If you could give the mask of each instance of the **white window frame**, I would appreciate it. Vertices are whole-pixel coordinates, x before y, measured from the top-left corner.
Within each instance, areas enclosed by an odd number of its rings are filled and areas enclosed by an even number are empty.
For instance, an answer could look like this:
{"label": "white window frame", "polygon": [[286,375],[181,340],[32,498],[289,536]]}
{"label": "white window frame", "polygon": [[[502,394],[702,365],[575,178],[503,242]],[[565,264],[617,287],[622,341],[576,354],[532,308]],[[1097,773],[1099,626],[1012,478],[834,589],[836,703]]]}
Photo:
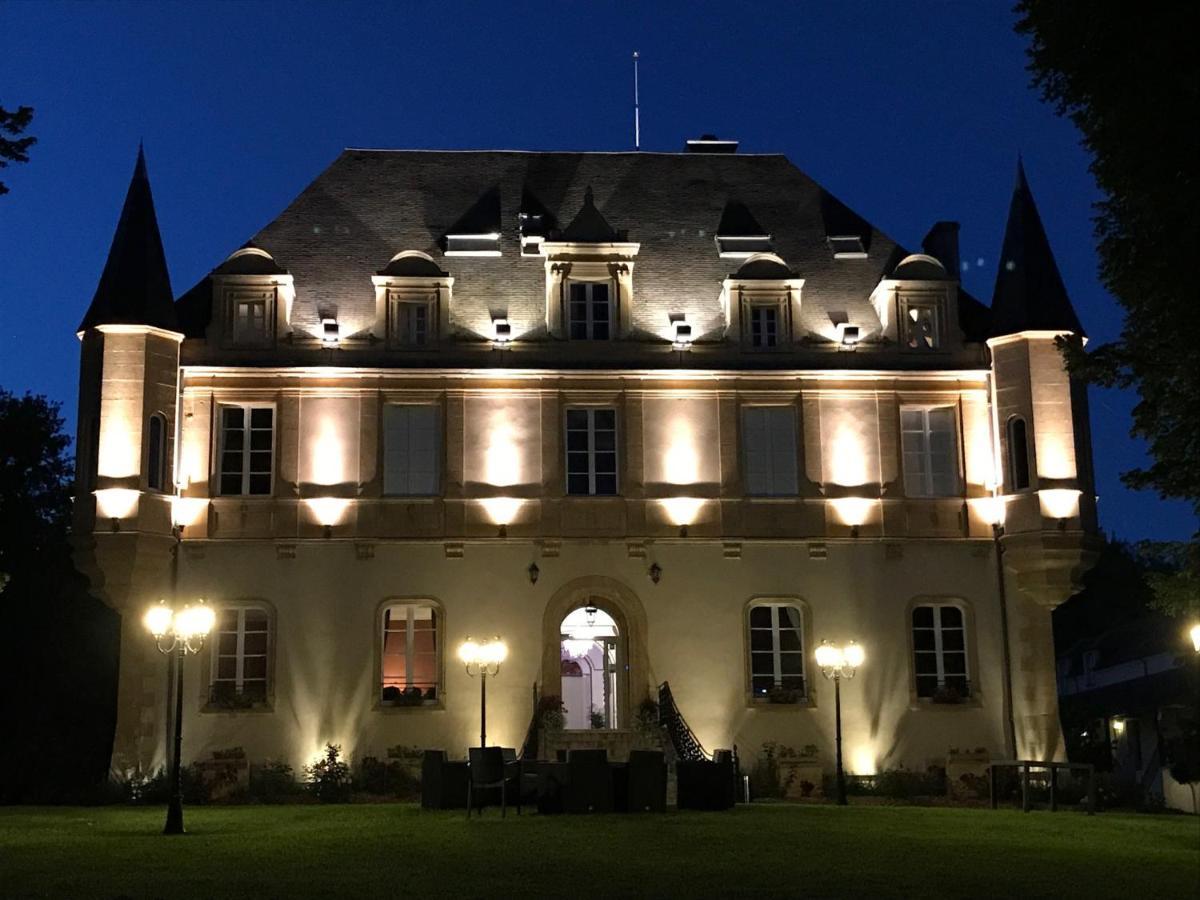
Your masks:
{"label": "white window frame", "polygon": [[[564,490],[567,496],[578,497],[598,497],[619,496],[621,487],[620,480],[621,453],[619,416],[616,408],[612,406],[587,407],[583,406],[572,406],[565,409],[563,418]],[[571,493],[570,488],[571,469],[570,464],[569,436],[570,431],[569,420],[571,412],[586,412],[588,416],[587,425],[588,447],[587,451],[588,465],[588,494]],[[613,493],[597,493],[596,483],[597,475],[607,475],[607,472],[597,472],[596,456],[598,452],[596,448],[596,434],[595,415],[597,411],[613,413],[614,472],[613,470],[614,488]]]}
{"label": "white window frame", "polygon": [[[967,611],[961,604],[950,602],[920,602],[913,605],[909,615],[909,626],[912,643],[913,667],[913,691],[922,700],[931,699],[919,693],[918,677],[928,677],[919,675],[916,665],[916,658],[918,654],[934,656],[938,691],[946,687],[945,653],[961,654],[963,658],[963,674],[954,673],[949,677],[964,678],[967,688],[967,698],[973,693],[971,678],[969,622]],[[934,637],[934,651],[917,650],[915,633],[918,629],[913,622],[913,617],[917,610],[922,608],[931,608],[933,612],[933,625],[931,629],[921,628],[922,631],[932,630]],[[944,632],[958,629],[943,626],[941,620],[941,611],[946,608],[953,608],[959,612],[961,619],[961,629],[963,636],[963,650],[945,650],[944,645]]]}
{"label": "white window frame", "polygon": [[[616,332],[616,293],[615,286],[611,280],[593,281],[576,280],[567,280],[566,295],[566,335],[569,340],[612,341]],[[597,323],[594,315],[595,309],[599,304],[593,298],[593,292],[597,286],[603,286],[607,293],[607,304],[608,318],[606,324],[608,331],[607,337],[600,338],[594,337],[594,328]],[[586,314],[583,322],[587,337],[578,338],[573,336],[573,327],[577,321],[573,316],[574,305],[572,295],[576,287],[583,289],[586,297]]]}
{"label": "white window frame", "polygon": [[[393,600],[383,604],[379,614],[379,648],[378,695],[382,702],[382,691],[388,686],[384,684],[384,670],[387,657],[387,637],[389,633],[398,633],[403,630],[405,637],[403,658],[405,663],[405,686],[413,686],[413,674],[415,655],[415,610],[428,609],[432,614],[434,640],[433,665],[435,695],[429,700],[423,700],[424,704],[440,703],[442,698],[442,657],[444,638],[443,614],[439,604],[428,600]],[[398,609],[405,609],[404,629],[388,628],[388,613]]]}
{"label": "white window frame", "polygon": [[[245,688],[245,663],[248,656],[245,652],[246,624],[246,613],[250,611],[261,612],[265,616],[266,624],[264,631],[251,633],[266,633],[266,650],[261,656],[264,660],[263,693],[262,701],[266,702],[270,695],[272,676],[271,660],[273,649],[273,616],[270,608],[260,604],[249,603],[224,605],[218,613],[217,627],[212,644],[210,680],[210,692],[214,690],[218,684],[230,683],[230,679],[219,677],[220,659],[230,655],[220,653],[221,634],[236,633],[236,648],[233,656],[235,660],[235,676],[232,681],[235,694],[242,695]],[[228,612],[237,612],[236,632],[228,632],[220,629],[220,616]],[[259,653],[251,656],[258,657]]]}
{"label": "white window frame", "polygon": [[[269,402],[229,403],[222,402],[217,407],[217,427],[218,431],[216,471],[217,491],[218,496],[262,497],[272,497],[274,492],[275,439],[278,423],[276,404]],[[270,450],[271,466],[269,473],[255,472],[256,475],[269,474],[270,488],[266,493],[251,493],[249,489],[251,474],[250,459],[251,449],[251,414],[254,409],[271,409],[271,446]],[[229,408],[239,408],[243,410],[244,417],[242,457],[241,488],[238,493],[226,493],[223,488],[226,429],[224,423],[224,410]]]}
{"label": "white window frame", "polygon": [[[441,408],[437,404],[405,403],[385,403],[381,411],[380,427],[382,446],[382,457],[383,497],[432,497],[441,495],[441,487],[443,448],[443,434]],[[433,435],[434,443],[432,465],[432,485],[429,491],[413,491],[412,486],[412,472],[405,473],[405,486],[403,490],[390,483],[388,456],[389,452],[387,418],[389,409],[429,410],[433,418]]]}
{"label": "white window frame", "polygon": [[[751,302],[747,304],[746,333],[747,343],[753,350],[770,350],[778,348],[783,342],[784,318],[781,300],[773,302]],[[771,312],[774,318],[772,339],[772,343],[755,343],[754,335],[755,331],[755,313]]]}
{"label": "white window frame", "polygon": [[[757,497],[773,497],[796,496],[799,492],[799,468],[797,422],[795,405],[755,405],[747,404],[741,409],[743,485],[746,496]],[[776,415],[784,414],[775,411],[784,411],[788,416],[791,433],[789,459],[790,471],[780,473],[774,469],[775,449],[773,445],[756,450],[752,450],[747,423],[747,416],[753,411],[770,410]],[[751,490],[750,479],[751,470],[749,459],[751,452],[762,453],[770,460],[769,473],[770,487],[766,490]],[[771,434],[767,425],[769,439]]]}
{"label": "white window frame", "polygon": [[[808,695],[808,685],[806,654],[805,610],[800,602],[786,600],[762,600],[751,603],[746,612],[749,693],[754,700],[765,701],[768,695],[754,694],[754,679],[756,674],[754,666],[753,632],[758,631],[770,632],[772,647],[772,668],[773,688],[782,690],[785,674],[782,670],[782,655],[798,655],[800,660],[801,698],[806,699]],[[800,647],[798,651],[783,651],[781,645],[780,610],[785,608],[794,609],[798,614]],[[767,607],[771,612],[771,624],[769,628],[756,628],[752,623],[753,610]]]}
{"label": "white window frame", "polygon": [[[960,454],[960,429],[957,407],[950,403],[938,404],[902,404],[899,412],[901,462],[906,496],[912,498],[935,498],[960,496],[962,491],[962,478]],[[933,455],[931,447],[931,438],[934,432],[930,429],[930,413],[937,410],[949,410],[951,419],[951,430],[954,483],[951,490],[945,493],[936,492],[933,481]],[[919,452],[924,456],[924,472],[913,472],[908,463],[909,450],[905,446],[904,440],[905,434],[922,434],[922,448]],[[905,413],[918,412],[922,414],[922,431],[906,429],[904,423]],[[922,481],[915,491],[912,483],[919,475]]]}

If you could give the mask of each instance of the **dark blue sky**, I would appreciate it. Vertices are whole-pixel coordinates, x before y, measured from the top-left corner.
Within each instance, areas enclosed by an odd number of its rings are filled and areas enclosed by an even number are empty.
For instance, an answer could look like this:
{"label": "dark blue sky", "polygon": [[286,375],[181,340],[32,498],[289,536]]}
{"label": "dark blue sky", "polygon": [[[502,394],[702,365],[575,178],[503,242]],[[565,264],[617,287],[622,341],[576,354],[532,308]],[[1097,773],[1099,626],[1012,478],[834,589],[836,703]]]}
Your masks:
{"label": "dark blue sky", "polygon": [[[1055,117],[1028,86],[1023,40],[1014,34],[1008,2],[745,3],[372,4],[20,3],[0,1],[0,105],[36,107],[32,162],[0,174],[13,192],[0,199],[0,386],[58,398],[73,429],[78,347],[73,332],[94,291],[133,166],[138,139],[144,140],[173,286],[179,295],[280,211],[345,147],[616,150],[633,145],[631,51],[641,52],[642,149],[673,150],[704,131],[739,140],[747,151],[780,152],[890,235],[914,249],[933,220],[960,220],[966,287],[988,301],[1019,150],[1074,304],[1094,340],[1110,340],[1119,330],[1119,309],[1098,283],[1090,217],[1097,193],[1072,125]],[[1143,461],[1145,448],[1127,436],[1131,395],[1093,390],[1092,408],[1102,523],[1120,538],[1183,538],[1197,527],[1188,507],[1122,488],[1117,473]]]}

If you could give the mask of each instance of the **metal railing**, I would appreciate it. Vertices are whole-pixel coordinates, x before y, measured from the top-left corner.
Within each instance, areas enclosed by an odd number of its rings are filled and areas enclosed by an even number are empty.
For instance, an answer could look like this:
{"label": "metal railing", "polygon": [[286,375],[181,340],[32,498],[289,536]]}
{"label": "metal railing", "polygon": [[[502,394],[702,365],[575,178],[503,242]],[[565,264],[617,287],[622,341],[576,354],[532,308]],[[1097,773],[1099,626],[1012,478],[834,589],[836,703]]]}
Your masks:
{"label": "metal railing", "polygon": [[668,682],[664,682],[658,686],[659,706],[659,722],[667,731],[678,759],[691,761],[696,760],[710,760],[709,756],[680,712],[675,702]]}

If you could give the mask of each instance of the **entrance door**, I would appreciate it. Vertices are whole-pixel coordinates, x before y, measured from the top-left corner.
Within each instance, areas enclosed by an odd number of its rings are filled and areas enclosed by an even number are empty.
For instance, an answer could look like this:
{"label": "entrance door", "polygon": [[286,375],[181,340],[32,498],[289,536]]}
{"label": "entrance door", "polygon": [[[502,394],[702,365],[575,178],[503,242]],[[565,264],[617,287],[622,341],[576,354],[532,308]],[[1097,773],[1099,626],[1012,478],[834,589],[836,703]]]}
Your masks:
{"label": "entrance door", "polygon": [[594,606],[576,608],[563,619],[560,630],[560,655],[563,662],[562,699],[565,709],[565,728],[571,730],[616,729],[620,718],[618,678],[621,671],[621,642],[616,623],[608,614]]}

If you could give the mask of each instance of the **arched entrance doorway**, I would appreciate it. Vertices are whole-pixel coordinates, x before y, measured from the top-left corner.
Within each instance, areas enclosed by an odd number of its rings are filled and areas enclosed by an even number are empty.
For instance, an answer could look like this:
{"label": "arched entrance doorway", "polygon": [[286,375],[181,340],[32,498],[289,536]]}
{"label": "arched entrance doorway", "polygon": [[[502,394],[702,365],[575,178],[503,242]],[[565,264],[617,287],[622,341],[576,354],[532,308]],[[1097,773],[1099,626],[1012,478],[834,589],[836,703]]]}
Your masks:
{"label": "arched entrance doorway", "polygon": [[563,618],[560,628],[561,685],[566,730],[614,729],[622,727],[626,711],[621,709],[621,698],[628,693],[622,689],[625,672],[623,639],[617,622],[606,612],[591,604],[575,608]]}

